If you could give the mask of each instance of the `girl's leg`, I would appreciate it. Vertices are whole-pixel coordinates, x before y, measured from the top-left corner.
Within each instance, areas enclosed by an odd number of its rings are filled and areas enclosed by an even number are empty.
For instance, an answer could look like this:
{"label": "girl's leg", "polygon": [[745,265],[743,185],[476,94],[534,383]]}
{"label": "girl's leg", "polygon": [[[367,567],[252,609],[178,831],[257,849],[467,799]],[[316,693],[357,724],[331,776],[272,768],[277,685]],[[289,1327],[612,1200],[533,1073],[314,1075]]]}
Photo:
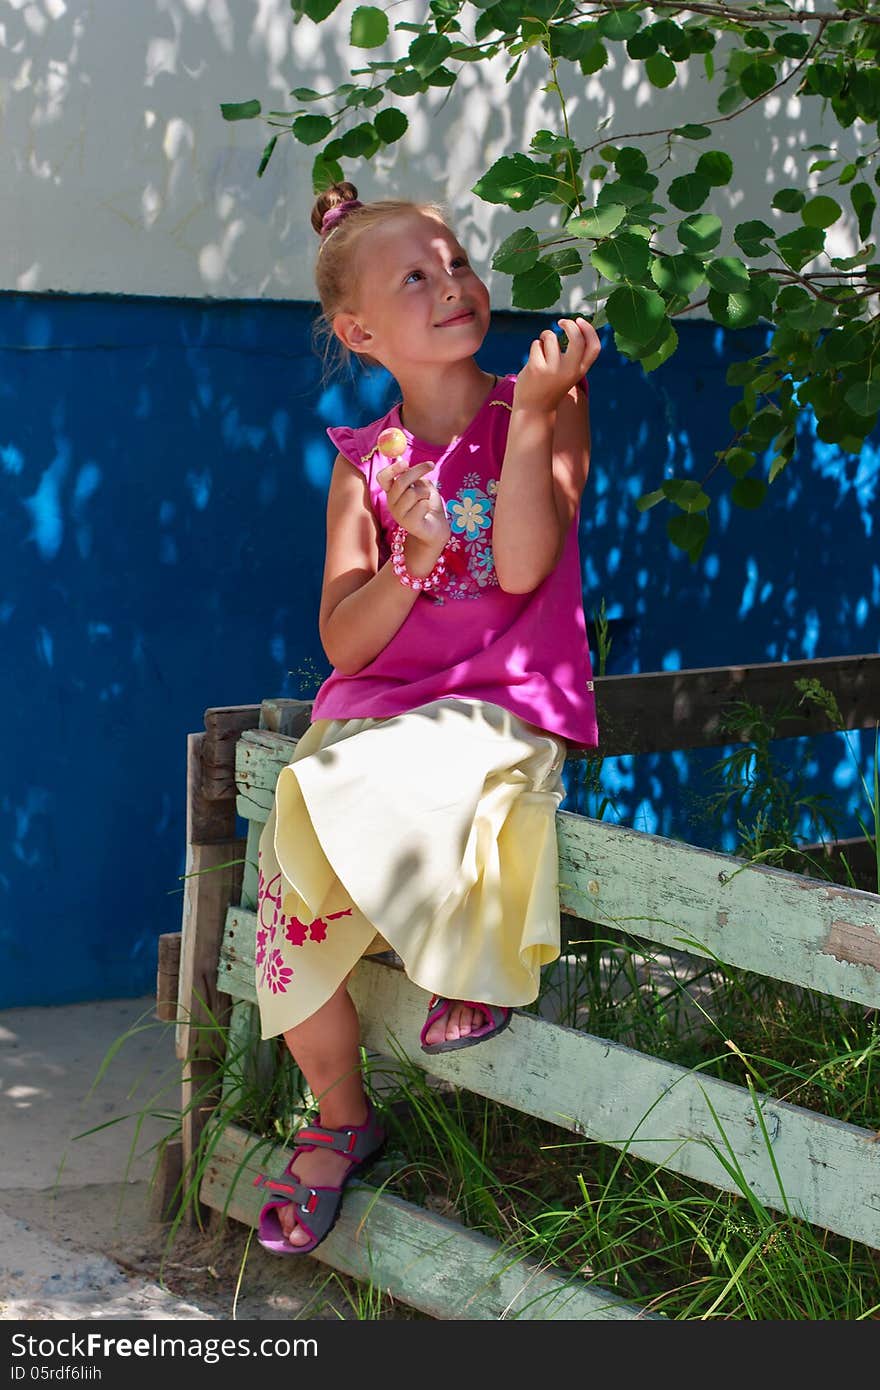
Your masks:
{"label": "girl's leg", "polygon": [[[309,1018],[284,1034],[285,1042],[319,1104],[321,1125],[333,1129],[363,1124],[367,1118],[368,1108],[360,1068],[360,1032],[357,1011],[347,990],[347,976],[332,997]],[[294,1166],[295,1178],[309,1186],[339,1186],[352,1164],[345,1156],[329,1151],[316,1150],[299,1155]],[[297,1225],[293,1205],[279,1209],[278,1218],[283,1231],[292,1244],[306,1244],[310,1237]]]}

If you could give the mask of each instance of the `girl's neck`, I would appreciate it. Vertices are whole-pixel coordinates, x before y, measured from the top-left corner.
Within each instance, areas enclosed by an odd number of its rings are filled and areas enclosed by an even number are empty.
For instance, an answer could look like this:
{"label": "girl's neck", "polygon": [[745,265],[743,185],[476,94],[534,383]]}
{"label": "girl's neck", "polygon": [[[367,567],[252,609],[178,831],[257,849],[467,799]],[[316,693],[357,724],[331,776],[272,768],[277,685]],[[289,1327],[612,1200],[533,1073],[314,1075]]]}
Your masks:
{"label": "girl's neck", "polygon": [[404,372],[397,376],[402,398],[400,416],[403,427],[418,439],[439,447],[446,447],[468,427],[494,385],[493,375],[482,370],[472,358],[463,362],[434,366],[420,372]]}

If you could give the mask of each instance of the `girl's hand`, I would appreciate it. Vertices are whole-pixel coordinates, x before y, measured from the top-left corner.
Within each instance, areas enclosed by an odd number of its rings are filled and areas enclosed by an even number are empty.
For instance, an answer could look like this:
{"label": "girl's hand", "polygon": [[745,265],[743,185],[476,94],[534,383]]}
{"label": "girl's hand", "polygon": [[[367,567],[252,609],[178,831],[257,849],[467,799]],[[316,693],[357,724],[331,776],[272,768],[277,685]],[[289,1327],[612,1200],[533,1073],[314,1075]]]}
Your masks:
{"label": "girl's hand", "polygon": [[396,522],[406,530],[416,541],[421,542],[427,554],[435,549],[438,556],[451,535],[444,502],[435,485],[423,476],[434,468],[434,462],[425,462],[411,466],[396,458],[388,466],[377,473],[377,479],[385,491],[389,509]]}
{"label": "girl's hand", "polygon": [[518,374],[514,392],[513,405],[545,412],[553,412],[570,389],[584,376],[598,356],[601,347],[598,335],[590,322],[586,318],[571,319],[563,318],[558,321],[565,331],[568,341],[567,349],[563,352],[557,335],[551,330],[545,330],[531,344],[528,361]]}

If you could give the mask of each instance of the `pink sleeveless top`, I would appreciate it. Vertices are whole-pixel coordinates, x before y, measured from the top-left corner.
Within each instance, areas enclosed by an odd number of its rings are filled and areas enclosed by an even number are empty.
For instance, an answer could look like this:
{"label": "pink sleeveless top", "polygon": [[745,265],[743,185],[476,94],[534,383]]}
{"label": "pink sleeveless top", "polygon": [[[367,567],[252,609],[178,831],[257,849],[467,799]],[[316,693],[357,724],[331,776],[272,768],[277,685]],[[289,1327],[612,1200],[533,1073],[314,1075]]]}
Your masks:
{"label": "pink sleeveless top", "polygon": [[[598,740],[592,675],[583,604],[578,534],[580,505],[571,523],[559,564],[532,593],[511,595],[500,588],[495,574],[492,545],[494,502],[505,451],[516,376],[511,374],[499,380],[464,433],[444,449],[423,442],[404,429],[408,445],[403,457],[411,465],[432,458],[436,466],[428,475],[445,501],[453,541],[447,553],[448,582],[440,595],[420,593],[400,629],[373,661],[351,676],[334,670],[313,699],[312,719],[382,718],[409,711],[438,698],[453,696],[490,701],[577,746],[596,747]],[[396,525],[376,476],[388,463],[375,444],[382,428],[401,427],[399,403],[380,419],[360,428],[336,427],[326,430],[335,447],[364,475],[379,529],[379,566],[390,557],[390,539]]]}

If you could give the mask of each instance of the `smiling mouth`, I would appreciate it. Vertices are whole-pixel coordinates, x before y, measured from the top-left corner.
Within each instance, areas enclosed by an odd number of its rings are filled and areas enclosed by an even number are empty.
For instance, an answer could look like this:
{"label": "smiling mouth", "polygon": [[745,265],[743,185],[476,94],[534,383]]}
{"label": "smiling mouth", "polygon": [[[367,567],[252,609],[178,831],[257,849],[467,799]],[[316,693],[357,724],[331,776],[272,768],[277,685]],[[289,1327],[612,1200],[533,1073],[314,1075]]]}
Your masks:
{"label": "smiling mouth", "polygon": [[449,326],[467,321],[474,317],[474,311],[465,311],[446,320],[435,326],[442,327]]}

